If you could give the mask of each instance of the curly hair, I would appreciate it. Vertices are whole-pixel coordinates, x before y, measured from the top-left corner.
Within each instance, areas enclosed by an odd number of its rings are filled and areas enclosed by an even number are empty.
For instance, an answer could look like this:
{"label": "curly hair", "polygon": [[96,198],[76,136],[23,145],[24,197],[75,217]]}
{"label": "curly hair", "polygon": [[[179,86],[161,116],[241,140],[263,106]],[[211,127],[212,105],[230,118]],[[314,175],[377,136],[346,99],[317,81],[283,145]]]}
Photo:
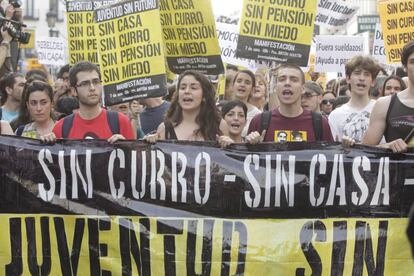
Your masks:
{"label": "curly hair", "polygon": [[221,134],[220,128],[221,117],[217,109],[215,102],[215,90],[208,78],[204,75],[196,71],[188,70],[181,74],[177,83],[177,90],[172,99],[171,104],[164,119],[171,122],[175,126],[179,125],[183,120],[183,114],[182,109],[179,103],[179,95],[180,85],[183,78],[188,75],[192,76],[200,83],[202,90],[202,97],[203,99],[200,106],[200,111],[196,118],[196,122],[200,128],[194,132],[195,135],[201,135],[206,140],[216,141],[216,136]]}
{"label": "curly hair", "polygon": [[381,68],[377,61],[370,56],[360,55],[356,55],[358,56],[355,56],[346,62],[345,67],[345,72],[347,77],[351,76],[352,72],[358,68],[369,71],[371,73],[372,79],[376,78]]}

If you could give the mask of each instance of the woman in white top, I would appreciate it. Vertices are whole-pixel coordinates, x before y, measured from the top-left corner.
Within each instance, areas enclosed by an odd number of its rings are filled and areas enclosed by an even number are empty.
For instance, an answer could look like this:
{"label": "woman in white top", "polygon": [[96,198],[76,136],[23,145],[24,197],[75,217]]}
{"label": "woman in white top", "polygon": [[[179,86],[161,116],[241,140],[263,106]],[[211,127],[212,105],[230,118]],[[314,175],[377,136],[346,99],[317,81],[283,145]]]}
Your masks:
{"label": "woman in white top", "polygon": [[248,128],[251,121],[253,117],[262,112],[258,108],[248,102],[255,88],[256,84],[255,75],[249,70],[242,70],[237,72],[233,80],[233,87],[234,95],[236,99],[242,101],[247,106],[247,110],[246,125],[243,130],[242,135],[244,138],[247,134]]}

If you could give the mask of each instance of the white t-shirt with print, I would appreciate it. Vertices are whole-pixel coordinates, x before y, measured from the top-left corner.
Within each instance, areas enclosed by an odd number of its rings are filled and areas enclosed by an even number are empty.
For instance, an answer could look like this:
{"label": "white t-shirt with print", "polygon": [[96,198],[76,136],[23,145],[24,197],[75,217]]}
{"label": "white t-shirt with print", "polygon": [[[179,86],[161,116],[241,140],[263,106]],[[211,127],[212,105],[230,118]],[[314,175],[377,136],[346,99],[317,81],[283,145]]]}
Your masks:
{"label": "white t-shirt with print", "polygon": [[364,134],[367,129],[369,124],[369,120],[371,112],[375,103],[375,100],[370,100],[368,104],[362,109],[356,109],[352,107],[347,103],[336,109],[331,112],[329,116],[329,124],[331,129],[332,135],[335,140],[338,138],[338,141],[342,141],[342,137],[345,135],[352,138],[357,142],[361,142]]}

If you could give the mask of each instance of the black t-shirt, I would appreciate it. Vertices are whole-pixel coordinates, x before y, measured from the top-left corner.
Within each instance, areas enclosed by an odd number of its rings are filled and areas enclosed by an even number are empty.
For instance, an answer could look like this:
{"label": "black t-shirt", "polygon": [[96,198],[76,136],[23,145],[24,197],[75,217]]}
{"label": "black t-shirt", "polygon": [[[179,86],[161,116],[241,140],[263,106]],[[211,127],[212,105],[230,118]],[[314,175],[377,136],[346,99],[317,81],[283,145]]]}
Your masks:
{"label": "black t-shirt", "polygon": [[410,146],[414,146],[414,135],[409,135],[412,137],[407,137],[414,128],[414,109],[407,106],[402,103],[397,95],[398,94],[394,94],[391,99],[389,108],[387,113],[386,122],[386,127],[384,135],[386,142],[390,142],[400,138],[406,141]]}

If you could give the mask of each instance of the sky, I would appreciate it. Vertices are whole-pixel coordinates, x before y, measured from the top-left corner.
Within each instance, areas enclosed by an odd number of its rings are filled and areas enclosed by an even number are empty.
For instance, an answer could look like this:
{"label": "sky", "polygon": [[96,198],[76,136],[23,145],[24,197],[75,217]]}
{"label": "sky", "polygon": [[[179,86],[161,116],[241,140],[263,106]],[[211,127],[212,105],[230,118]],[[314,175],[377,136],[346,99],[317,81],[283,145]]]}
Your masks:
{"label": "sky", "polygon": [[213,12],[216,16],[219,15],[229,15],[235,12],[236,10],[241,11],[242,1],[243,0],[211,0],[213,8]]}

